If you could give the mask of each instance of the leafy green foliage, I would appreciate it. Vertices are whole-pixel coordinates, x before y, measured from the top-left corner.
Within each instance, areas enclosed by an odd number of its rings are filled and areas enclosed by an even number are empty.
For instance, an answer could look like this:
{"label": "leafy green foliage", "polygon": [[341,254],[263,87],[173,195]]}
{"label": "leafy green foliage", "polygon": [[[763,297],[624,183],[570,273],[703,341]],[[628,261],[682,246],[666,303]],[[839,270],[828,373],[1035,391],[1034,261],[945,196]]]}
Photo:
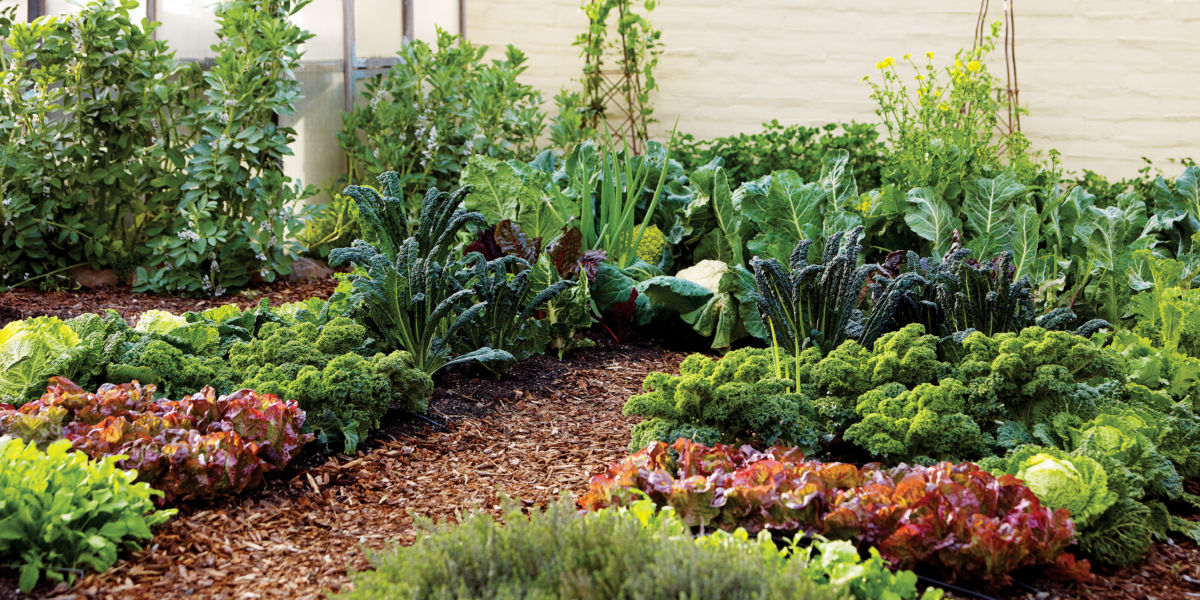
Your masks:
{"label": "leafy green foliage", "polygon": [[[907,54],[900,63],[889,57],[877,63],[880,79],[866,78],[877,106],[876,112],[882,120],[890,150],[884,157],[883,182],[897,184],[901,189],[927,188],[931,197],[944,198],[956,204],[979,177],[988,177],[1008,166],[1019,171],[1016,181],[1025,182],[1034,179],[1037,167],[1029,151],[1029,141],[1015,128],[1001,126],[1001,114],[1009,109],[1002,96],[994,93],[1003,86],[988,70],[986,57],[994,48],[999,35],[999,22],[973,48],[958,50],[953,65],[935,66],[933,52],[926,53],[926,60],[920,63]],[[990,200],[981,202],[980,188],[976,186],[974,204],[983,210],[968,209],[967,213],[975,213],[974,226],[983,225],[985,231],[996,203]],[[985,247],[996,240],[980,240]]]}
{"label": "leafy green foliage", "polygon": [[116,313],[111,313],[106,317],[84,315],[64,322],[55,317],[36,317],[21,321],[13,321],[0,330],[0,402],[19,405],[38,398],[45,389],[46,380],[55,375],[79,378],[83,380],[90,379],[99,374],[103,364],[102,358],[108,334],[115,328],[128,328]]}
{"label": "leafy green foliage", "polygon": [[775,370],[778,357],[768,350],[746,348],[732,351],[718,361],[696,354],[690,356],[681,364],[679,377],[654,372],[647,377],[644,386],[647,393],[630,397],[622,413],[649,418],[634,427],[631,449],[641,448],[654,441],[672,442],[686,432],[691,439],[703,440],[707,443],[743,443],[752,442],[769,445],[779,443],[816,450],[819,431],[813,412],[806,399],[790,389],[790,382]]}
{"label": "leafy green foliage", "polygon": [[[403,199],[431,188],[449,189],[458,184],[461,168],[473,154],[500,159],[532,160],[537,140],[544,127],[540,93],[517,79],[525,70],[526,55],[509,44],[500,60],[484,62],[487,46],[475,46],[464,38],[439,29],[435,45],[418,40],[405,40],[399,54],[401,60],[385,73],[364,81],[361,97],[370,101],[342,115],[343,129],[336,137],[349,158],[349,184],[369,183],[389,171],[396,171],[400,190],[395,195]],[[404,214],[415,223],[421,205],[415,201]]]}
{"label": "leafy green foliage", "polygon": [[65,270],[78,265],[115,269],[123,276],[151,258],[149,248],[162,234],[154,225],[173,210],[180,194],[166,178],[178,173],[193,135],[181,128],[199,74],[198,66],[185,66],[175,60],[166,42],[154,40],[155,25],[135,18],[138,3],[130,0],[91,0],[76,14],[40,18],[30,23],[8,21],[2,28],[4,49],[0,54],[0,177],[0,274],[0,287],[36,282],[45,287],[66,284]]}
{"label": "leafy green foliage", "polygon": [[854,327],[862,316],[857,310],[860,296],[869,276],[878,268],[874,265],[856,265],[861,248],[857,240],[862,230],[858,227],[845,236],[841,233],[832,234],[826,243],[820,263],[808,264],[809,240],[802,241],[792,253],[787,269],[774,259],[763,260],[756,257],[751,260],[757,291],[751,295],[757,304],[763,323],[772,343],[786,348],[798,357],[802,350],[811,346],[826,353],[854,335]]}
{"label": "leafy green foliage", "polygon": [[[875,389],[859,397],[857,411],[862,419],[845,431],[845,439],[861,446],[872,454],[890,461],[903,457],[959,456],[977,456],[986,452],[992,441],[982,433],[978,423],[967,414],[967,388],[956,379],[947,379],[939,384],[923,383],[909,391],[901,385],[891,385]],[[916,462],[930,462],[927,457]]]}
{"label": "leafy green foliage", "polygon": [[296,133],[274,123],[278,116],[292,113],[301,88],[291,75],[300,58],[299,45],[312,36],[287,21],[307,0],[236,0],[219,6],[215,65],[208,70],[176,61],[166,43],[154,39],[153,23],[137,24],[131,13],[138,5],[130,0],[91,0],[78,15],[49,17],[13,26],[8,39],[13,52],[0,57],[5,77],[0,84],[0,180],[0,220],[6,225],[0,241],[0,272],[21,275],[19,283],[61,284],[72,267],[113,268],[122,278],[134,273],[137,290],[216,295],[247,283],[253,271],[270,282],[279,273],[287,273],[299,247],[291,239],[301,224],[291,204],[309,192],[283,175],[281,161]]}
{"label": "leafy green foliage", "polygon": [[922,567],[939,571],[951,581],[962,577],[1001,588],[1011,582],[1010,571],[1027,566],[1051,566],[1076,578],[1087,578],[1089,565],[1064,552],[1076,533],[1067,511],[1046,509],[1028,488],[1012,476],[995,477],[971,463],[956,465],[944,462],[931,467],[901,466],[886,471],[876,463],[859,468],[848,464],[805,461],[797,448],[773,447],[761,452],[745,445],[741,450],[721,445],[711,448],[680,438],[670,447],[657,441],[593,478],[579,505],[589,511],[624,504],[641,491],[658,505],[669,506],[690,526],[707,528],[790,531],[801,531],[875,547],[892,566],[903,569]]}
{"label": "leafy green foliage", "polygon": [[466,288],[453,276],[462,264],[462,258],[451,258],[456,236],[468,222],[484,222],[481,214],[460,208],[471,188],[463,188],[450,195],[432,188],[426,195],[415,234],[405,237],[405,212],[400,181],[394,172],[379,177],[385,196],[371,188],[350,185],[345,193],[354,198],[359,207],[362,231],[377,242],[356,240],[351,247],[333,250],[330,257],[330,265],[353,264],[357,269],[346,278],[352,285],[351,310],[370,326],[373,334],[388,348],[408,351],[416,368],[430,375],[447,366],[471,362],[492,363],[512,362],[513,356],[505,351],[484,347],[456,356],[452,355],[451,341],[458,330],[485,309],[486,302],[467,303],[474,299],[474,291]]}
{"label": "leafy green foliage", "polygon": [[169,519],[175,510],[155,510],[152,497],[161,494],[144,483],[134,483],[136,472],[118,470],[116,458],[109,457],[94,461],[81,452],[71,452],[71,443],[65,440],[53,443],[43,452],[35,444],[0,436],[0,525],[0,558],[20,564],[19,585],[22,591],[29,593],[43,576],[51,581],[74,580],[73,569],[103,571],[112,565],[123,548],[139,548],[138,542],[153,537],[150,528]]}
{"label": "leafy green foliage", "polygon": [[295,400],[311,416],[310,427],[324,447],[352,453],[371,431],[379,427],[382,418],[390,407],[413,412],[425,412],[426,399],[434,386],[430,377],[415,366],[410,353],[403,351],[371,354],[372,340],[366,337],[366,328],[345,317],[338,317],[319,328],[309,322],[290,326],[267,322],[252,341],[233,345],[229,355],[229,364],[244,379],[236,386]]}
{"label": "leafy green foliage", "polygon": [[210,387],[176,401],[154,400],[154,386],[141,386],[136,382],[118,385],[105,384],[93,395],[65,378],[55,377],[44,396],[14,412],[0,409],[0,430],[38,444],[61,437],[73,442],[75,448],[96,459],[113,455],[122,468],[135,469],[137,478],[165,492],[167,500],[219,497],[259,486],[267,472],[283,469],[313,437],[300,431],[307,417],[294,401],[281,401],[274,396],[245,389],[221,397]]}
{"label": "leafy green foliage", "polygon": [[[356,576],[354,589],[337,597],[348,599],[420,596],[435,598],[507,598],[526,597],[581,598],[597,596],[617,598],[820,598],[851,597],[860,600],[883,598],[902,600],[917,598],[916,575],[907,571],[892,572],[876,551],[863,561],[853,547],[843,542],[818,540],[801,544],[800,537],[780,549],[766,532],[752,538],[744,531],[717,531],[695,538],[668,506],[661,509],[645,499],[612,509],[581,514],[565,501],[525,514],[509,500],[501,524],[481,512],[469,516],[459,524],[418,522],[423,534],[413,546],[397,546],[371,556],[376,569]],[[941,598],[940,590],[923,594],[926,600]]]}
{"label": "leafy green foliage", "polygon": [[692,325],[694,330],[701,335],[712,340],[711,346],[715,349],[728,348],[735,342],[749,335],[766,340],[767,335],[757,314],[757,306],[752,297],[755,289],[753,275],[741,265],[731,267],[725,263],[713,260],[703,260],[693,266],[678,272],[674,278],[698,284],[713,293],[700,307],[680,314],[682,320]]}
{"label": "leafy green foliage", "polygon": [[1119,499],[1118,494],[1109,488],[1107,472],[1099,462],[1085,455],[1065,453],[1057,448],[1025,445],[1016,448],[1002,459],[998,458],[985,463],[984,467],[995,473],[1009,473],[1021,479],[1038,497],[1045,505],[1053,509],[1067,509],[1080,532],[1087,531],[1090,525]]}
{"label": "leafy green foliage", "polygon": [[694,169],[720,158],[729,178],[736,183],[757,180],[776,171],[792,170],[806,178],[815,179],[822,169],[823,157],[837,150],[845,150],[854,166],[852,177],[862,186],[869,189],[879,186],[881,178],[879,165],[886,151],[873,123],[832,123],[818,127],[795,125],[784,126],[775,119],[763,124],[763,131],[698,141],[692,134],[682,134],[676,156],[689,169]]}
{"label": "leafy green foliage", "polygon": [[[463,342],[460,346],[466,353],[482,346],[509,352],[517,361],[543,352],[549,343],[550,323],[536,317],[536,312],[544,310],[549,303],[574,285],[570,280],[558,280],[534,294],[531,265],[526,260],[517,256],[505,256],[488,262],[481,253],[470,253],[464,259],[472,265],[457,275],[473,289],[476,297],[485,303],[484,309],[476,313],[472,321],[463,326],[460,334]],[[487,365],[491,368],[504,369],[511,363]]]}
{"label": "leafy green foliage", "polygon": [[297,134],[292,128],[278,125],[279,118],[293,113],[302,90],[294,75],[302,56],[301,45],[314,36],[289,20],[312,0],[237,0],[218,5],[214,65],[203,73],[204,87],[203,100],[194,106],[185,125],[198,136],[188,151],[186,174],[171,181],[183,192],[177,208],[151,232],[162,234],[151,247],[151,263],[137,272],[136,290],[165,290],[221,296],[226,289],[246,285],[257,266],[257,275],[267,282],[291,272],[290,265],[302,249],[295,239],[303,224],[294,211],[295,202],[313,193],[283,173],[282,162]]}
{"label": "leafy green foliage", "polygon": [[[658,87],[654,72],[663,49],[660,30],[655,30],[646,15],[658,5],[654,2],[643,3],[644,15],[638,9],[638,3],[627,0],[581,0],[581,8],[589,22],[587,30],[576,37],[572,45],[580,48],[580,56],[585,60],[581,78],[582,88],[577,96],[564,88],[560,93],[560,107],[581,104],[577,113],[583,132],[608,132],[608,119],[612,114],[614,123],[621,122],[621,129],[615,133],[636,151],[644,148],[649,138],[648,126],[655,121],[650,96]],[[578,139],[579,131],[570,136],[561,126],[574,122],[572,117],[560,118],[558,135],[569,140]],[[605,64],[615,60],[615,69]]]}

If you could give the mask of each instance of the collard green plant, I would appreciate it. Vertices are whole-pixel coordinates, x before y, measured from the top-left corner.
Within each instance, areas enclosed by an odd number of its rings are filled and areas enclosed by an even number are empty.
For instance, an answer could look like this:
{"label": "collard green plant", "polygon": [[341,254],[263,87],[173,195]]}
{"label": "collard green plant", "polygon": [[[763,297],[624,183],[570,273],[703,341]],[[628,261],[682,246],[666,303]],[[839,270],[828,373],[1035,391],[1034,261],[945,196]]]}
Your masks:
{"label": "collard green plant", "polygon": [[439,29],[434,46],[419,40],[406,40],[398,54],[401,60],[385,73],[364,82],[361,97],[369,101],[342,115],[343,129],[336,138],[349,159],[348,179],[351,184],[370,182],[385,172],[396,171],[403,198],[414,197],[406,214],[413,222],[420,207],[419,195],[429,188],[450,189],[459,184],[460,171],[470,157],[477,154],[501,160],[531,160],[534,156],[536,143],[544,127],[540,93],[517,79],[525,70],[526,55],[509,44],[503,58],[485,63],[486,46],[475,46],[462,37]]}
{"label": "collard green plant", "polygon": [[513,356],[506,351],[483,347],[455,356],[452,347],[453,336],[485,309],[486,302],[476,301],[474,290],[465,288],[453,275],[463,266],[462,258],[454,255],[457,234],[470,222],[484,223],[483,215],[460,208],[471,188],[464,187],[451,194],[432,189],[426,194],[414,234],[406,237],[406,214],[402,184],[395,172],[380,176],[383,194],[369,187],[351,186],[344,191],[358,204],[362,231],[375,243],[359,239],[351,247],[334,250],[329,257],[332,267],[351,263],[357,269],[346,278],[353,285],[350,301],[353,310],[387,348],[409,351],[416,368],[430,375],[448,366],[473,362],[512,362]]}
{"label": "collard green plant", "polygon": [[53,442],[44,452],[34,444],[4,436],[0,440],[0,487],[4,500],[0,505],[0,559],[20,564],[18,584],[23,592],[31,592],[40,579],[74,581],[74,574],[83,570],[104,571],[114,563],[122,549],[139,547],[139,541],[153,537],[150,528],[169,519],[176,510],[156,510],[152,498],[162,494],[145,483],[134,483],[136,472],[117,469],[117,458],[109,457],[94,461],[81,452],[72,452],[70,441]]}

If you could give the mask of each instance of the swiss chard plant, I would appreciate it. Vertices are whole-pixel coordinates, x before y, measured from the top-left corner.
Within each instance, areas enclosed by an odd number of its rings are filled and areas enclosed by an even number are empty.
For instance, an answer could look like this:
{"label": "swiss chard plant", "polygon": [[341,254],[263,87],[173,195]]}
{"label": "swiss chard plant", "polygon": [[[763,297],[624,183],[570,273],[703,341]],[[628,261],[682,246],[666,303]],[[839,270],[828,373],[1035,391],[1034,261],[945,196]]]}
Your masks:
{"label": "swiss chard plant", "polygon": [[484,346],[458,355],[453,351],[453,338],[460,329],[483,312],[487,301],[477,301],[474,292],[453,276],[466,264],[456,252],[456,236],[469,222],[484,223],[483,215],[460,208],[471,188],[465,187],[451,194],[432,189],[426,194],[416,229],[411,236],[407,235],[407,216],[400,179],[394,172],[379,177],[383,193],[369,187],[349,186],[345,193],[355,199],[359,209],[361,229],[374,243],[357,239],[351,247],[336,249],[330,255],[330,265],[353,264],[357,269],[347,278],[353,287],[350,301],[353,311],[366,323],[387,348],[409,351],[417,368],[431,375],[448,366],[473,362],[496,363],[512,362],[513,356],[509,352]]}

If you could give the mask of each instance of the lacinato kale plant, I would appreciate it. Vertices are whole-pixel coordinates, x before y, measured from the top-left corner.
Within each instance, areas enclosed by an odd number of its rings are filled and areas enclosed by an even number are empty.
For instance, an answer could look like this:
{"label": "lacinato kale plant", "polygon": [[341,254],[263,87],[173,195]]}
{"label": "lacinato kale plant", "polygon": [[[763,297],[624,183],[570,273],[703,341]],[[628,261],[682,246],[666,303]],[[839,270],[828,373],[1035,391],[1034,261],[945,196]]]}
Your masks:
{"label": "lacinato kale plant", "polygon": [[453,336],[485,309],[486,301],[476,301],[474,290],[467,288],[454,276],[466,263],[456,251],[457,234],[470,222],[484,223],[483,215],[460,208],[470,188],[464,187],[450,195],[431,188],[425,197],[415,232],[408,236],[402,188],[396,173],[386,173],[379,178],[383,194],[369,187],[349,186],[344,193],[355,199],[359,209],[361,230],[372,241],[356,240],[351,247],[336,249],[330,253],[330,265],[353,264],[357,269],[347,277],[352,286],[351,310],[387,348],[408,351],[417,368],[431,375],[448,366],[469,363],[503,364],[515,360],[509,352],[484,346],[461,354],[453,352]]}

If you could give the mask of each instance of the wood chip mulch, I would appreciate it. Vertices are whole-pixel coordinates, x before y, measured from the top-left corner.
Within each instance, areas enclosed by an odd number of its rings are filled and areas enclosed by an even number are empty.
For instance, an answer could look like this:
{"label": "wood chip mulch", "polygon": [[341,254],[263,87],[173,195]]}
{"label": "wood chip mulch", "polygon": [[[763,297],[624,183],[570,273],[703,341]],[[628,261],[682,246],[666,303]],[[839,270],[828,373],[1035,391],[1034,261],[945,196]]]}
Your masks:
{"label": "wood chip mulch", "polygon": [[[564,361],[543,356],[524,361],[502,380],[457,372],[440,382],[428,414],[438,425],[390,414],[390,423],[354,457],[324,457],[310,450],[261,489],[237,498],[181,507],[180,514],[158,529],[146,550],[126,555],[109,572],[84,576],[74,587],[42,585],[33,596],[58,600],[210,598],[219,600],[280,598],[321,599],[349,584],[348,571],[370,568],[365,550],[383,548],[391,542],[413,543],[413,513],[444,521],[480,508],[496,514],[501,492],[519,498],[529,506],[542,505],[564,493],[579,495],[592,475],[625,456],[634,418],[619,414],[627,396],[639,392],[644,376],[651,371],[676,372],[684,353],[639,343],[577,352]],[[1030,579],[995,596],[1036,600],[1075,598],[1159,600],[1175,599],[1200,600],[1200,549],[1189,541],[1158,544],[1143,563],[1120,570],[1097,569],[1092,581],[1080,587],[1042,579]],[[179,313],[234,301],[247,307],[268,296],[273,304],[332,294],[334,280],[259,286],[248,293],[208,301],[132,294],[125,288],[46,293],[16,290],[0,294],[0,322],[46,313],[64,318],[112,307],[128,319],[151,307]],[[0,566],[0,600],[21,598],[11,571]],[[671,347],[692,346],[673,333],[661,337]],[[953,598],[988,597],[949,594]]]}
{"label": "wood chip mulch", "polygon": [[55,316],[65,319],[89,312],[102,313],[111,307],[128,320],[144,311],[152,309],[164,310],[178,314],[188,311],[200,311],[223,304],[236,303],[244,308],[253,306],[263,298],[269,298],[272,306],[313,297],[329,298],[338,282],[330,277],[321,279],[293,282],[281,281],[259,284],[225,296],[214,298],[183,298],[157,294],[134,294],[128,286],[112,286],[99,288],[48,292],[19,288],[0,293],[0,328],[12,321],[42,315]]}
{"label": "wood chip mulch", "polygon": [[[580,494],[590,477],[626,455],[630,428],[639,419],[621,416],[620,410],[628,396],[639,392],[645,375],[653,370],[676,371],[685,354],[658,350],[644,345],[588,350],[562,361],[552,357],[536,357],[518,365],[503,381],[460,374],[440,385],[428,415],[444,428],[411,421],[394,423],[355,457],[309,457],[256,493],[207,505],[185,506],[173,520],[158,528],[149,548],[123,558],[109,572],[85,576],[74,588],[42,586],[36,596],[63,600],[207,598],[230,600],[268,598],[314,599],[348,584],[347,570],[369,568],[364,548],[380,549],[395,539],[410,544],[415,536],[412,513],[444,521],[480,507],[496,514],[501,492],[519,498],[528,505],[542,505],[563,493]],[[13,595],[11,573],[0,579],[0,599]]]}

